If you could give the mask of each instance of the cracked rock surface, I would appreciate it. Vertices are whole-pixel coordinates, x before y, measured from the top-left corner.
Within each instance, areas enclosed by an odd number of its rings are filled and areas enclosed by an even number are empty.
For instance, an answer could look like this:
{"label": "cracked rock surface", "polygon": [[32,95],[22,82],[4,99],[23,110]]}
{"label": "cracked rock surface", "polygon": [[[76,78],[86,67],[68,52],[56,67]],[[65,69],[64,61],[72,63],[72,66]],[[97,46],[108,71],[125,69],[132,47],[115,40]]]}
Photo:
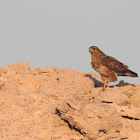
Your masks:
{"label": "cracked rock surface", "polygon": [[140,140],[140,85],[133,85],[122,81],[115,86],[110,88],[103,92],[102,91],[102,82],[96,74],[92,73],[82,73],[75,70],[65,69],[58,69],[54,67],[48,68],[40,67],[33,70],[30,67],[28,63],[19,63],[5,67],[0,67],[0,139],[3,140]]}

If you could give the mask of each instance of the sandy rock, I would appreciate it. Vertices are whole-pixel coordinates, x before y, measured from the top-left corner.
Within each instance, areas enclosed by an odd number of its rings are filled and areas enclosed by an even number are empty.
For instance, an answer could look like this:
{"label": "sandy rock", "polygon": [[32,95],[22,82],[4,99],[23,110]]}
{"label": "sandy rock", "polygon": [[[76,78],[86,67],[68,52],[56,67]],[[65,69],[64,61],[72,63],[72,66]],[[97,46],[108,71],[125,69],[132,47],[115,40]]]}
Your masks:
{"label": "sandy rock", "polygon": [[29,63],[16,63],[18,64],[9,65],[9,70],[16,72],[16,74],[23,74],[28,73],[31,69],[29,65]]}
{"label": "sandy rock", "polygon": [[132,121],[127,120],[123,120],[123,124],[122,128],[120,132],[121,138],[125,138],[131,140],[139,140],[140,136],[140,121],[130,120]]}
{"label": "sandy rock", "polygon": [[0,75],[7,74],[9,70],[8,68],[4,67],[1,66],[0,69]]}
{"label": "sandy rock", "polygon": [[[67,100],[63,102],[57,108],[58,111],[61,118],[67,122],[68,122],[71,127],[78,130],[83,135],[91,139],[96,139],[99,137],[103,137],[107,139],[109,139],[112,137],[120,138],[119,137],[119,133],[118,133],[121,129],[122,124],[121,122],[121,118],[117,113],[115,109],[107,105],[102,105],[104,104],[97,102],[93,102],[95,103],[85,101],[81,96],[77,94],[78,95],[73,96]],[[111,119],[110,117],[111,115]]]}
{"label": "sandy rock", "polygon": [[57,87],[56,88],[60,89],[66,92],[66,91],[69,92],[87,93],[91,92],[90,91],[94,86],[94,84],[92,80],[91,80],[87,77],[83,76],[77,71],[66,69],[59,69],[58,72],[59,75]]}
{"label": "sandy rock", "polygon": [[131,104],[133,104],[135,106],[140,108],[140,86],[136,86],[138,87],[136,88],[135,89],[131,97],[130,96]]}
{"label": "sandy rock", "polygon": [[47,68],[41,67],[39,67],[35,69],[39,74],[44,73],[50,73],[48,74],[53,73],[57,71],[57,68],[55,67]]}
{"label": "sandy rock", "polygon": [[38,90],[39,86],[44,80],[42,77],[34,76],[26,74],[28,75],[23,74],[25,75],[18,75],[16,74],[11,76],[8,75],[4,77],[0,77],[0,89],[5,90],[12,92],[26,91],[30,92],[28,91],[34,91]]}
{"label": "sandy rock", "polygon": [[102,89],[103,84],[101,79],[94,73],[82,73],[75,70],[66,69],[48,68],[39,67],[34,70],[31,69],[28,63],[19,63],[5,67],[0,67],[0,131],[0,139],[5,140],[54,140],[121,140],[125,139],[132,140],[140,140],[140,85],[131,84],[121,81],[116,86],[112,86],[103,92]]}
{"label": "sandy rock", "polygon": [[130,103],[130,98],[124,94],[123,94],[121,89],[120,91],[118,87],[114,87],[114,88],[107,89],[107,90],[103,92],[101,88],[96,89],[98,90],[92,89],[91,94],[92,98],[94,98],[94,100],[97,100],[103,103],[113,103],[124,106],[125,105],[131,104]]}

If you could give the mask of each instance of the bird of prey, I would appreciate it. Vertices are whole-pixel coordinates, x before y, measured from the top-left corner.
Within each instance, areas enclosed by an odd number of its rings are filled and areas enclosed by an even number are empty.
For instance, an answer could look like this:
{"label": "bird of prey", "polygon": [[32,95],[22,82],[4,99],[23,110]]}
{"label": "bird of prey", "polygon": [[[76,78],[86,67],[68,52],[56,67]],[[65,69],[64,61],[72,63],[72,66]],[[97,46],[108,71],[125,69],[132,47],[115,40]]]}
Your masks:
{"label": "bird of prey", "polygon": [[91,64],[92,68],[93,68],[100,74],[102,79],[104,83],[103,91],[104,90],[106,89],[106,84],[107,86],[108,88],[110,83],[110,82],[114,82],[117,81],[117,76],[123,76],[138,77],[137,73],[133,72],[134,71],[129,70],[127,65],[118,61],[118,60],[110,56],[105,55],[97,46],[91,46],[89,49],[89,51],[91,54],[92,59]]}

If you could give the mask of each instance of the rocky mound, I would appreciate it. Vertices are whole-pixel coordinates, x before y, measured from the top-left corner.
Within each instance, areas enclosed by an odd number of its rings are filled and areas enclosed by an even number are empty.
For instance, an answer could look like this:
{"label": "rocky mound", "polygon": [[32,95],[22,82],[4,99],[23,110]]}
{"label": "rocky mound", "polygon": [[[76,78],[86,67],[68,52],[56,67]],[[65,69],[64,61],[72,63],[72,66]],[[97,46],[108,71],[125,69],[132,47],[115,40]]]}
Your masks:
{"label": "rocky mound", "polygon": [[32,71],[28,63],[20,63],[6,67],[0,67],[0,135],[0,139],[5,140],[140,140],[140,85],[131,85],[122,81],[117,85],[108,89],[104,92],[101,91],[102,83],[97,75],[93,73],[81,73],[77,71],[68,69],[47,68],[39,67]]}

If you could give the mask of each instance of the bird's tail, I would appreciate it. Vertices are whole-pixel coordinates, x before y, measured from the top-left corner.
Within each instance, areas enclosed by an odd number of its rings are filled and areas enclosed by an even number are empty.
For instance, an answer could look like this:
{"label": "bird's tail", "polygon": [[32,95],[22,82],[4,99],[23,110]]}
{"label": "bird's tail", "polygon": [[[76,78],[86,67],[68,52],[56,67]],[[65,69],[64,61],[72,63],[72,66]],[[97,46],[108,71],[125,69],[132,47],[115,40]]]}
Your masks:
{"label": "bird's tail", "polygon": [[128,69],[127,70],[125,73],[125,76],[136,77],[138,77],[138,74]]}

